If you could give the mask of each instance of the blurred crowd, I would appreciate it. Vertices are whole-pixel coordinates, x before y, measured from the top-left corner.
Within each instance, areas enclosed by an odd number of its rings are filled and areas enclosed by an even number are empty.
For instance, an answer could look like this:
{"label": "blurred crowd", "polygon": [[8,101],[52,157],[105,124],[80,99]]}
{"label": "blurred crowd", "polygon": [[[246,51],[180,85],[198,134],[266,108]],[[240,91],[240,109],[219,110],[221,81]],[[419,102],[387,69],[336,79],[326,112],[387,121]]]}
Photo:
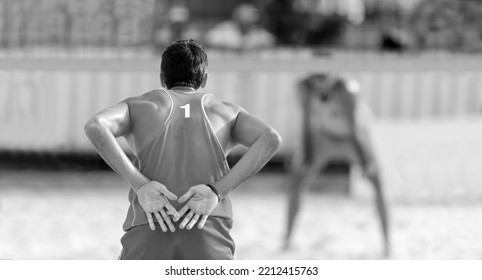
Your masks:
{"label": "blurred crowd", "polygon": [[415,43],[419,48],[456,50],[471,51],[482,51],[482,1],[444,0],[432,1],[434,0],[423,0],[414,11],[412,18],[412,30]]}
{"label": "blurred crowd", "polygon": [[144,0],[140,1],[120,0],[15,0],[0,0],[0,47],[11,48],[44,45],[57,45],[69,48],[84,46],[142,47],[153,46],[158,50],[175,40],[183,38],[193,38],[212,48],[246,50],[279,47],[277,46],[372,50],[405,51],[439,50],[459,52],[478,52],[482,50],[482,0],[242,0]]}
{"label": "blurred crowd", "polygon": [[482,1],[478,0],[472,0],[468,1],[460,0],[421,0],[404,14],[396,13],[392,13],[392,16],[397,19],[396,23],[390,23],[383,29],[382,33],[381,48],[388,50],[395,50],[399,51],[410,50],[440,50],[462,52],[478,52],[482,51]]}
{"label": "blurred crowd", "polygon": [[[354,44],[368,48],[372,47],[389,51],[440,50],[464,52],[477,52],[482,50],[482,0],[413,0],[407,1],[393,0],[266,0],[264,1],[249,1],[241,4],[234,8],[230,18],[215,25],[204,32],[193,32],[189,27],[189,18],[184,16],[185,37],[193,37],[212,47],[231,49],[251,49],[284,46],[335,47],[350,48],[353,34],[361,40],[365,40],[365,44]],[[172,38],[165,35],[163,44],[170,42]],[[174,15],[180,6],[175,5],[171,8]],[[185,14],[189,14],[187,6],[184,6]],[[366,42],[371,40],[377,42]],[[179,37],[184,36],[178,33]]]}
{"label": "blurred crowd", "polygon": [[[167,34],[176,35],[176,39],[180,37],[189,37],[197,39],[212,47],[234,49],[250,49],[267,48],[277,46],[314,46],[319,45],[330,46],[341,44],[346,24],[363,24],[364,16],[364,0],[260,0],[242,2],[233,8],[230,18],[220,22],[209,28],[204,32],[194,32],[196,23],[189,22],[189,17],[183,18],[184,35],[174,32],[169,33],[169,27],[179,26],[179,21],[170,22],[162,27],[158,42],[162,45],[172,41],[173,37]],[[187,5],[176,2],[170,9],[170,18],[181,9],[189,13]]]}

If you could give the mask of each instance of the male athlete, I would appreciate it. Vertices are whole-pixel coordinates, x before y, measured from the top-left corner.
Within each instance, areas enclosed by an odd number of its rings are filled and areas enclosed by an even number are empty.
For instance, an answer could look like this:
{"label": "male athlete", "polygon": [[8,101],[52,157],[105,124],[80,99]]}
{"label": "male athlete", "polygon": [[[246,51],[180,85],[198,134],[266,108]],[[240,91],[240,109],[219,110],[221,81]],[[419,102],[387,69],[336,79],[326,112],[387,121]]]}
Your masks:
{"label": "male athlete", "polygon": [[379,168],[369,133],[370,126],[369,122],[370,110],[356,95],[356,90],[349,81],[335,75],[315,74],[301,81],[300,85],[301,101],[303,109],[303,151],[300,156],[296,157],[292,165],[292,180],[290,184],[288,217],[286,233],[284,243],[284,249],[288,249],[295,221],[300,205],[302,193],[308,189],[316,180],[320,173],[328,164],[332,160],[343,158],[351,163],[360,165],[364,173],[373,186],[376,194],[376,202],[385,248],[384,254],[389,256],[390,250],[387,208],[385,202]]}
{"label": "male athlete", "polygon": [[[229,233],[232,225],[232,212],[229,193],[246,179],[260,170],[280,147],[281,139],[275,130],[238,106],[199,91],[207,82],[207,56],[202,46],[194,40],[183,40],[172,43],[162,54],[160,81],[164,89],[156,89],[136,97],[129,98],[96,114],[86,125],[85,132],[99,153],[111,167],[131,185],[129,196],[130,205],[123,228],[126,232],[121,241],[123,248],[119,259],[234,259],[235,245]],[[225,158],[237,143],[250,148],[230,170]],[[116,137],[125,137],[135,155],[135,162],[131,162],[116,141]]]}

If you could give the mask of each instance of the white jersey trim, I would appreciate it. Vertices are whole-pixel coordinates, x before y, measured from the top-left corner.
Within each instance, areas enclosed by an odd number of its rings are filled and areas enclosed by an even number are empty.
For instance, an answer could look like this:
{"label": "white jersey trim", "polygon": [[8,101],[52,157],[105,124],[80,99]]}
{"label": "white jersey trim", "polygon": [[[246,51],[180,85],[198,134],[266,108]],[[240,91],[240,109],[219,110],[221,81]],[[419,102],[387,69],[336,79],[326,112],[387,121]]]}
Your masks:
{"label": "white jersey trim", "polygon": [[164,124],[164,126],[165,126],[171,117],[171,116],[173,112],[174,103],[173,99],[170,94],[169,94],[167,90],[163,89],[162,89],[167,95],[170,98],[171,102],[171,106],[169,114]]}

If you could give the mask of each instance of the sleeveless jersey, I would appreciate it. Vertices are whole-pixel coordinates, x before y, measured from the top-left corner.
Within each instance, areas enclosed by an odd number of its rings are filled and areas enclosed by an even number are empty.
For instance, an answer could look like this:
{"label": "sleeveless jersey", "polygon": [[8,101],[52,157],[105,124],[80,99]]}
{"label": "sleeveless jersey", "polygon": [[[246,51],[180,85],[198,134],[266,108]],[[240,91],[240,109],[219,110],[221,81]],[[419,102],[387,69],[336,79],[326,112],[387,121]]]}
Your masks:
{"label": "sleeveless jersey", "polygon": [[[207,116],[204,104],[204,99],[209,94],[195,93],[184,93],[164,90],[166,94],[170,97],[172,105],[168,118],[158,135],[146,145],[136,152],[136,159],[139,170],[148,178],[163,184],[179,198],[189,190],[193,185],[212,183],[218,180],[230,170],[226,161],[226,157]],[[132,227],[148,223],[146,214],[140,205],[136,193],[131,189],[129,193],[130,204],[123,228],[126,231]],[[224,197],[210,215],[232,219],[232,209],[229,197]],[[168,200],[178,211],[184,206],[176,201]]]}

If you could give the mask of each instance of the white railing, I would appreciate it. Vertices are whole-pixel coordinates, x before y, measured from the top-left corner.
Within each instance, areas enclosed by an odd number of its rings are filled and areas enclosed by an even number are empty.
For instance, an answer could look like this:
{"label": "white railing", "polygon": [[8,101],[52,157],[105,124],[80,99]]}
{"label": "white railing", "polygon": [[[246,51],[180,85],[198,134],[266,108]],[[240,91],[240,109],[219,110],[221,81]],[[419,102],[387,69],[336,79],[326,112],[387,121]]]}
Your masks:
{"label": "white railing", "polygon": [[[234,58],[215,58],[210,61],[208,86],[206,90],[222,98],[240,105],[275,127],[284,139],[282,151],[288,151],[297,145],[300,133],[300,107],[296,98],[296,83],[311,72],[337,72],[358,80],[362,89],[361,93],[380,120],[412,120],[449,118],[480,113],[482,104],[482,58],[472,56],[428,57],[382,57],[316,58],[308,57],[264,58],[247,56]],[[18,58],[0,58],[0,149],[56,151],[90,151],[91,147],[84,135],[83,126],[90,116],[104,107],[116,103],[129,96],[137,95],[159,86],[158,77],[159,59],[129,59],[121,60],[99,59],[39,58],[24,59]]]}

